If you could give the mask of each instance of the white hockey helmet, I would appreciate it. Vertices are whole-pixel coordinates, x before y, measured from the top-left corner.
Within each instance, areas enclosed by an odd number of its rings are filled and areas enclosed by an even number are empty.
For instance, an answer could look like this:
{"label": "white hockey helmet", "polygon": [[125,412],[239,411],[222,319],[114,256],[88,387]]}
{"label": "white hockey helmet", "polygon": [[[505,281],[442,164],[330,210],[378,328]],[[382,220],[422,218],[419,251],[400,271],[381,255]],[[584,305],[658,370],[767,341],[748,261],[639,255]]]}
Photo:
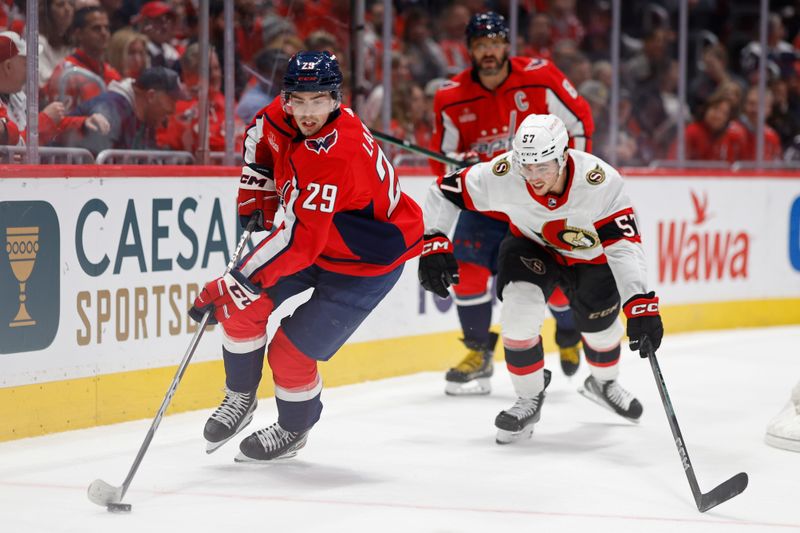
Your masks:
{"label": "white hockey helmet", "polygon": [[551,114],[531,114],[524,119],[517,130],[512,143],[512,165],[516,173],[520,173],[521,165],[526,165],[546,162],[555,159],[558,163],[559,173],[565,162],[565,150],[568,146],[569,138],[565,125],[559,117]]}

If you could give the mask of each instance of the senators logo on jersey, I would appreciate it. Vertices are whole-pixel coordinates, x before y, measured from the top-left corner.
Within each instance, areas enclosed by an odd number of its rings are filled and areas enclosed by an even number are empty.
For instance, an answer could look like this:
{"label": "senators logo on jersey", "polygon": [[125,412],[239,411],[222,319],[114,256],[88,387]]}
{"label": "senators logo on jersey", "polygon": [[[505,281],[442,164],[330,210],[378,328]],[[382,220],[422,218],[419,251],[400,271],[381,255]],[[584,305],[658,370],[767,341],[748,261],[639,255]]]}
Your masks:
{"label": "senators logo on jersey", "polygon": [[324,151],[324,152],[328,153],[330,150],[336,143],[338,139],[338,130],[335,129],[325,136],[313,139],[306,139],[305,144],[306,148],[318,154]]}
{"label": "senators logo on jersey", "polygon": [[598,235],[593,232],[576,227],[568,226],[565,219],[547,222],[543,225],[540,237],[549,244],[555,248],[569,251],[592,249],[599,245],[600,241]]}

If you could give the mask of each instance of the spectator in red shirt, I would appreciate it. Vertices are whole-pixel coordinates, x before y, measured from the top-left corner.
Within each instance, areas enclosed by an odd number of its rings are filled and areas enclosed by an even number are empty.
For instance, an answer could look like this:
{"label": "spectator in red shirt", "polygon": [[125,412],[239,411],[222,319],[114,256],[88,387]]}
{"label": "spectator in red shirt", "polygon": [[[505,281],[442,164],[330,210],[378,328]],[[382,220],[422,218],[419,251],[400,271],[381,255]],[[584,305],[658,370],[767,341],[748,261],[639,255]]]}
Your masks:
{"label": "spectator in red shirt", "polygon": [[[689,124],[685,129],[686,156],[688,160],[725,161],[731,162],[738,159],[741,148],[741,138],[736,131],[731,132],[729,127],[732,111],[732,104],[723,94],[712,97],[707,103],[701,120],[697,120]],[[674,154],[677,148],[674,144],[672,152]]]}
{"label": "spectator in red shirt", "polygon": [[[744,160],[756,160],[757,140],[756,134],[758,119],[758,108],[759,104],[757,87],[752,87],[747,90],[742,114],[738,121],[743,131],[743,146],[738,158]],[[764,154],[763,159],[767,161],[782,159],[782,149],[779,136],[774,129],[765,123],[764,128]],[[767,89],[764,100],[765,112],[765,121],[770,118],[773,100],[772,93]]]}
{"label": "spectator in red shirt", "polygon": [[552,56],[553,33],[551,16],[545,12],[540,12],[532,14],[529,20],[527,29],[528,45],[521,55],[529,57],[537,57],[550,60]]}
{"label": "spectator in red shirt", "polygon": [[44,89],[44,93],[49,102],[63,102],[67,114],[80,104],[105,92],[108,84],[112,81],[119,81],[121,77],[117,70],[104,60],[110,37],[108,16],[102,8],[94,6],[77,9],[73,19],[72,35],[77,47],[74,53],[57,66]]}
{"label": "spectator in red shirt", "polygon": [[552,17],[552,22],[553,42],[557,42],[563,40],[569,40],[573,41],[580,46],[586,33],[583,25],[576,15],[576,0],[552,0],[550,10]]}
{"label": "spectator in red shirt", "polygon": [[447,62],[447,75],[452,76],[464,70],[470,66],[471,62],[463,36],[471,16],[469,9],[465,5],[458,3],[453,3],[444,8],[440,16],[440,27],[442,32],[439,39],[439,43]]}
{"label": "spectator in red shirt", "polygon": [[[180,62],[183,82],[190,95],[190,100],[177,101],[175,112],[169,116],[166,126],[159,129],[156,135],[158,145],[175,150],[182,150],[197,154],[200,148],[199,129],[199,102],[200,78],[199,73],[201,56],[199,43],[194,43],[188,47]],[[225,111],[224,96],[221,91],[222,79],[222,71],[215,52],[210,52],[209,75],[209,151],[224,151],[225,147],[224,129]],[[240,137],[236,142],[241,143]],[[243,127],[238,128],[243,131]]]}

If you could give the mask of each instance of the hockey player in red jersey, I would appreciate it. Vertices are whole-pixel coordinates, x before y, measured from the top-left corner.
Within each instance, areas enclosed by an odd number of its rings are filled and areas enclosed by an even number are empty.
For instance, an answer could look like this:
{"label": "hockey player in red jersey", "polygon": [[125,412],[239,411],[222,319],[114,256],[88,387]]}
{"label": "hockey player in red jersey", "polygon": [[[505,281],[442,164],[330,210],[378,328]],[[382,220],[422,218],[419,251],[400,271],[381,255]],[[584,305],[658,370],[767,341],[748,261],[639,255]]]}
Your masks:
{"label": "hockey player in red jersey", "polygon": [[[459,74],[437,92],[434,99],[435,127],[431,148],[456,158],[474,157],[476,161],[487,161],[509,149],[514,130],[529,113],[553,113],[564,121],[570,136],[570,146],[590,152],[593,123],[590,107],[561,72],[550,62],[542,58],[509,57],[508,29],[502,16],[489,12],[472,16],[466,31],[473,67]],[[446,374],[446,393],[451,394],[487,394],[491,391],[492,359],[496,336],[490,333],[492,302],[489,286],[490,277],[496,273],[498,246],[509,229],[503,215],[463,212],[454,233],[455,256],[460,265],[460,281],[453,288],[468,355]],[[576,330],[568,302],[559,288],[550,299],[550,309],[557,322],[556,338],[565,375],[574,375],[580,361],[580,335]],[[443,164],[432,162],[434,173],[440,176],[446,172]]]}
{"label": "hockey player in red jersey", "polygon": [[270,229],[280,201],[285,214],[283,224],[256,246],[231,273],[206,284],[190,313],[197,321],[212,306],[214,318],[223,326],[223,352],[226,374],[226,396],[203,430],[209,454],[226,442],[250,422],[257,404],[256,391],[260,380],[267,341],[266,326],[271,312],[287,298],[313,287],[310,298],[283,321],[266,349],[275,384],[278,422],[252,434],[241,442],[237,462],[263,461],[292,456],[304,446],[310,429],[320,419],[322,382],[316,362],[330,359],[399,279],[405,261],[421,253],[423,224],[420,207],[401,191],[393,168],[363,123],[340,102],[342,77],[337,60],[327,52],[298,52],[288,63],[282,96],[260,111],[249,128],[244,143],[244,161],[238,197],[239,214],[244,224],[252,216],[263,217],[263,229]]}
{"label": "hockey player in red jersey", "polygon": [[419,266],[419,277],[424,288],[446,296],[448,287],[459,275],[448,234],[460,211],[501,212],[510,220],[510,231],[499,247],[497,294],[503,303],[500,320],[506,362],[518,399],[514,405],[496,416],[497,442],[502,445],[532,434],[533,426],[539,419],[545,395],[544,359],[540,333],[545,314],[545,302],[557,285],[562,287],[571,301],[577,327],[582,334],[586,357],[591,373],[579,391],[597,403],[634,422],[643,414],[640,402],[617,382],[623,324],[619,321],[620,301],[624,302],[630,348],[646,355],[645,343],[657,349],[664,335],[657,298],[647,285],[646,264],[633,208],[625,192],[622,178],[613,167],[586,152],[567,148],[568,136],[564,123],[555,115],[529,115],[522,123],[513,140],[513,150],[488,161],[443,176],[431,189],[424,204],[425,244]]}

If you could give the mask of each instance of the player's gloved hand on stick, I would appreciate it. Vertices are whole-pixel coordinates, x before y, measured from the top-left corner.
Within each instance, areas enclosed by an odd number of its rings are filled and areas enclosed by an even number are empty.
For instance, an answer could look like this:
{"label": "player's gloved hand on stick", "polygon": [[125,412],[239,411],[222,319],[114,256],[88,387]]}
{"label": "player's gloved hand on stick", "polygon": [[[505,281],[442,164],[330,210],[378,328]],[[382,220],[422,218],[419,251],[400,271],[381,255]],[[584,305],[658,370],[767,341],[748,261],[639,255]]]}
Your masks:
{"label": "player's gloved hand on stick", "polygon": [[629,338],[629,346],[631,350],[640,352],[640,357],[647,357],[648,352],[645,339],[649,341],[650,348],[654,351],[659,348],[663,335],[663,326],[659,311],[659,300],[654,291],[644,294],[638,294],[629,299],[623,306],[623,310],[627,319],[627,334]]}
{"label": "player's gloved hand on stick", "polygon": [[470,150],[466,152],[450,152],[445,155],[451,158],[462,162],[463,166],[470,166],[480,162],[480,156],[478,152]]}
{"label": "player's gloved hand on stick", "polygon": [[206,284],[200,294],[194,301],[193,306],[189,311],[189,316],[198,323],[202,320],[203,315],[210,307],[212,312],[207,324],[215,324],[227,320],[235,313],[244,309],[262,296],[260,289],[238,270],[232,271]]}
{"label": "player's gloved hand on stick", "polygon": [[459,282],[458,264],[453,253],[453,244],[442,232],[424,236],[425,241],[420,259],[418,272],[419,280],[424,289],[433,292],[444,299],[449,296],[448,287]]}
{"label": "player's gloved hand on stick", "polygon": [[275,184],[271,170],[265,167],[251,165],[243,167],[237,201],[240,224],[244,228],[255,213],[259,218],[253,231],[262,231],[272,229],[274,218],[278,208],[279,202]]}

